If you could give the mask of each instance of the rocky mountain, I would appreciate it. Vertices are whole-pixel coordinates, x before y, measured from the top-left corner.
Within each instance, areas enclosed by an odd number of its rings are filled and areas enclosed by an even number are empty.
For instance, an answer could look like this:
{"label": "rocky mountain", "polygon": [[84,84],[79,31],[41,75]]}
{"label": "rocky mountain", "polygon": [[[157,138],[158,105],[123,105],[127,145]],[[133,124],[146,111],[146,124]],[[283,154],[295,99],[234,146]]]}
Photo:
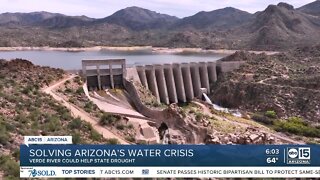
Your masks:
{"label": "rocky mountain", "polygon": [[136,30],[157,29],[162,29],[167,27],[171,25],[177,21],[178,19],[177,17],[171,16],[164,14],[157,13],[157,12],[137,7],[129,7],[124,9],[123,9],[116,12],[110,16],[109,16],[98,21],[98,22],[103,23],[115,24],[121,26],[128,28],[132,30]]}
{"label": "rocky mountain", "polygon": [[52,18],[56,16],[62,16],[62,14],[53,13],[45,12],[41,11],[43,12],[22,13],[6,13],[0,14],[0,25],[11,24],[30,25],[41,22],[41,21]]}
{"label": "rocky mountain", "polygon": [[196,14],[182,19],[178,22],[175,25],[176,28],[187,28],[189,27],[197,29],[214,28],[229,28],[243,24],[249,21],[253,16],[253,15],[247,12],[237,9],[230,7],[226,7],[228,8],[220,9],[208,12],[203,11]]}
{"label": "rocky mountain", "polygon": [[316,0],[316,1],[303,6],[299,8],[298,9],[298,10],[307,14],[308,14],[316,16],[320,16],[320,0]]}
{"label": "rocky mountain", "polygon": [[12,25],[33,26],[42,26],[52,28],[70,27],[73,26],[81,26],[93,21],[94,19],[86,17],[87,16],[67,16],[62,14],[56,13],[52,13],[41,11],[43,12],[22,13],[6,13],[0,14],[0,24],[1,26]]}
{"label": "rocky mountain", "polygon": [[298,45],[299,44],[314,44],[320,36],[320,18],[316,17],[310,16],[299,11],[294,9],[291,5],[284,3],[280,3],[277,5],[270,5],[262,12],[257,13],[255,19],[249,24],[242,29],[244,33],[249,31],[249,41],[248,43],[250,48],[261,49],[283,49]]}
{"label": "rocky mountain", "polygon": [[60,15],[62,16],[57,16],[50,18],[44,20],[37,23],[36,25],[37,25],[49,28],[64,28],[68,27],[79,26],[90,25],[90,23],[94,22],[94,19],[86,17],[87,16],[70,16]]}
{"label": "rocky mountain", "polygon": [[298,48],[289,52],[268,56],[264,54],[237,53],[229,58],[236,60],[243,60],[247,62],[238,70],[228,73],[220,77],[214,87],[212,99],[217,103],[227,107],[238,108],[252,112],[265,112],[271,110],[275,111],[280,118],[295,117],[299,117],[312,122],[316,122],[320,120],[319,111],[320,89],[319,81],[320,73],[320,46]]}
{"label": "rocky mountain", "polygon": [[192,16],[181,19],[176,17],[163,14],[137,7],[129,7],[118,11],[110,16],[100,19],[94,19],[83,16],[68,16],[60,14],[44,12],[26,13],[8,13],[0,14],[0,46],[57,46],[61,47],[65,46],[69,47],[82,46],[141,46],[192,47],[211,49],[242,49],[265,50],[284,50],[303,45],[314,45],[320,38],[320,16],[311,15],[305,12],[306,7],[316,7],[316,5],[308,5],[297,9],[290,5],[285,3],[280,3],[277,5],[270,5],[263,11],[252,14],[230,7],[208,12],[200,12]]}

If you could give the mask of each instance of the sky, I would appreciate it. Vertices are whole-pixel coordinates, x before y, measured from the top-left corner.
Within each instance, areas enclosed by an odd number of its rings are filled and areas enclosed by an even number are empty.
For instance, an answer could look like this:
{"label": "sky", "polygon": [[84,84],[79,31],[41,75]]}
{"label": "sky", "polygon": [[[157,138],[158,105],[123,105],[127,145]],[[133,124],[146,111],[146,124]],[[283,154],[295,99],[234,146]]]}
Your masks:
{"label": "sky", "polygon": [[250,0],[0,0],[0,13],[9,12],[24,12],[45,11],[65,14],[68,15],[84,15],[95,18],[102,18],[108,16],[121,9],[132,6],[136,6],[162,13],[180,17],[180,18],[193,15],[200,11],[210,11],[226,7],[233,7],[252,13],[263,10],[270,4],[277,4],[280,2],[285,2],[290,4],[297,8],[316,0]]}

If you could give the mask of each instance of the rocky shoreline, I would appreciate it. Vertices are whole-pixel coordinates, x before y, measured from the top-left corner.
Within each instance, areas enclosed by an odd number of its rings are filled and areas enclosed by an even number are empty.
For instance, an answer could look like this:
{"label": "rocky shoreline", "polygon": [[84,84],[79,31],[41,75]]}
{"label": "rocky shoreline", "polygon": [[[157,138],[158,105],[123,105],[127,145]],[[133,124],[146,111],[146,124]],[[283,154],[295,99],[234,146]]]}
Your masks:
{"label": "rocky shoreline", "polygon": [[[120,47],[104,46],[82,47],[73,48],[53,47],[45,46],[43,47],[0,47],[0,52],[11,51],[56,51],[73,52],[94,51],[130,51],[135,52],[139,51],[144,52],[161,53],[168,54],[229,54],[227,55],[232,54],[239,50],[217,49],[212,49],[190,48],[172,48],[162,47],[142,46]],[[266,53],[267,55],[271,55],[279,52],[273,51],[249,51],[249,52],[257,54]]]}

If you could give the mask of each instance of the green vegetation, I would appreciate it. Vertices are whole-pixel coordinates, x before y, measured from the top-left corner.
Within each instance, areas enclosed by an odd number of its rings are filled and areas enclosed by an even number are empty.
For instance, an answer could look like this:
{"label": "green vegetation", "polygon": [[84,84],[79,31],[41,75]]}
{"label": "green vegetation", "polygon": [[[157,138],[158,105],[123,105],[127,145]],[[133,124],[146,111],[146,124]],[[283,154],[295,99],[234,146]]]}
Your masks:
{"label": "green vegetation", "polygon": [[0,116],[0,144],[5,145],[7,144],[10,138],[9,133],[8,131],[14,129],[7,123],[6,122],[2,116]]}
{"label": "green vegetation", "polygon": [[52,116],[48,118],[48,121],[45,126],[45,129],[50,132],[54,132],[60,130],[61,126],[61,124],[60,119],[56,116]]}
{"label": "green vegetation", "polygon": [[153,99],[144,103],[148,106],[149,106],[157,108],[157,107],[161,107],[163,105],[157,101],[158,100]]}
{"label": "green vegetation", "polygon": [[5,173],[5,177],[7,177],[9,179],[19,179],[17,178],[21,175],[20,174],[19,164],[9,156],[0,155],[0,167]]}
{"label": "green vegetation", "polygon": [[126,136],[125,139],[130,142],[135,142],[136,141],[135,137],[131,136]]}
{"label": "green vegetation", "polygon": [[264,115],[269,118],[275,119],[276,117],[277,119],[277,115],[275,111],[266,111]]}
{"label": "green vegetation", "polygon": [[133,125],[131,124],[130,124],[126,126],[128,127],[126,128],[133,129]]}
{"label": "green vegetation", "polygon": [[78,84],[78,85],[82,85],[82,81],[80,77],[78,76],[74,78],[74,82]]}
{"label": "green vegetation", "polygon": [[203,113],[199,112],[197,112],[196,111],[195,116],[196,121],[199,121],[203,119],[204,117]]}
{"label": "green vegetation", "polygon": [[126,127],[122,124],[117,124],[116,127],[118,130],[124,130],[125,128]]}
{"label": "green vegetation", "polygon": [[73,93],[73,90],[70,88],[66,88],[64,92],[67,93]]}
{"label": "green vegetation", "polygon": [[310,137],[320,137],[320,129],[311,126],[306,122],[301,119],[302,118],[296,117],[292,117],[286,120],[282,120],[276,121],[274,122],[274,126],[275,130],[283,132],[288,132],[293,134],[305,136]]}
{"label": "green vegetation", "polygon": [[253,114],[252,119],[258,122],[262,123],[266,125],[270,125],[274,124],[275,119],[276,121],[277,116],[276,112],[272,110],[270,110],[263,113],[257,113]]}
{"label": "green vegetation", "polygon": [[108,142],[105,144],[115,144],[113,145],[117,144],[121,144],[120,143],[117,139],[113,138],[108,139],[106,141]]}
{"label": "green vegetation", "polygon": [[139,140],[141,141],[137,142],[137,144],[142,145],[147,145],[148,143],[148,142],[144,140]]}
{"label": "green vegetation", "polygon": [[8,143],[9,139],[10,139],[9,134],[7,131],[6,127],[2,126],[0,126],[0,144],[5,145]]}
{"label": "green vegetation", "polygon": [[84,91],[82,87],[79,87],[76,91],[77,94],[80,95],[84,93]]}
{"label": "green vegetation", "polygon": [[117,115],[114,115],[107,113],[104,112],[100,119],[99,123],[101,123],[99,124],[103,126],[106,125],[111,125],[121,120],[121,116]]}
{"label": "green vegetation", "polygon": [[35,87],[29,85],[24,88],[23,89],[21,92],[24,94],[28,95],[28,94],[33,92],[34,88]]}
{"label": "green vegetation", "polygon": [[243,131],[246,129],[242,128],[244,127],[238,126],[230,122],[219,119],[216,119],[212,117],[212,118],[209,119],[214,130],[215,129],[219,130],[219,132],[228,133],[232,133],[236,131],[239,132],[239,131]]}
{"label": "green vegetation", "polygon": [[68,99],[68,103],[69,102],[73,104],[76,104],[76,98],[72,97]]}
{"label": "green vegetation", "polygon": [[314,127],[310,125],[301,118],[297,117],[291,117],[285,120],[283,119],[277,119],[277,115],[276,115],[275,111],[267,111],[263,114],[261,113],[257,113],[253,114],[252,119],[263,124],[268,125],[272,128],[277,131],[283,132],[287,132],[293,134],[309,137],[320,137],[320,128]]}
{"label": "green vegetation", "polygon": [[252,119],[256,121],[267,125],[271,125],[273,124],[275,119],[270,118],[263,114],[258,113],[254,113],[256,114],[253,114]]}
{"label": "green vegetation", "polygon": [[68,81],[65,81],[64,85],[66,85],[66,86],[71,83],[70,80],[66,80]]}
{"label": "green vegetation", "polygon": [[75,131],[72,135],[72,138],[73,144],[80,144],[82,142],[80,133],[76,132]]}
{"label": "green vegetation", "polygon": [[84,106],[85,111],[89,113],[93,112],[92,111],[97,109],[95,104],[93,102],[89,101],[90,102],[86,102]]}
{"label": "green vegetation", "polygon": [[[12,66],[10,61],[0,62],[0,67],[5,67],[7,68],[0,68],[0,90],[0,144],[6,151],[10,151],[10,155],[4,155],[0,152],[0,171],[4,173],[4,180],[15,179],[19,179],[19,166],[17,162],[20,156],[19,148],[16,142],[12,143],[15,137],[20,137],[26,135],[72,135],[74,144],[97,143],[109,143],[110,140],[105,139],[97,132],[93,128],[90,124],[85,122],[78,118],[73,118],[69,110],[50,96],[40,91],[41,87],[62,78],[63,70],[34,66],[25,62],[15,62]],[[88,105],[88,108],[94,109],[95,106]],[[1,66],[1,63],[6,63],[6,66]],[[111,140],[111,143],[118,143],[116,142]]]}
{"label": "green vegetation", "polygon": [[95,130],[91,130],[90,137],[91,139],[95,141],[99,141],[103,138],[101,134],[100,134]]}
{"label": "green vegetation", "polygon": [[82,123],[82,122],[80,118],[75,118],[77,119],[73,119],[69,124],[70,125],[68,125],[70,129],[79,129],[81,127]]}

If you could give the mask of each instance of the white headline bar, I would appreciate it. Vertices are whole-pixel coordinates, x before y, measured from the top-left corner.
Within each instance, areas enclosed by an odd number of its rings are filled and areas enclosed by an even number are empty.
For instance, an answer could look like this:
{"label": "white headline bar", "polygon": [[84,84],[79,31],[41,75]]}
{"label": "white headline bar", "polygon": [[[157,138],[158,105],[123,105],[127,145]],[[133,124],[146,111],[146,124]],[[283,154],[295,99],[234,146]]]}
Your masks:
{"label": "white headline bar", "polygon": [[129,178],[127,177],[136,178],[206,178],[214,177],[219,178],[299,178],[320,178],[320,167],[20,167],[20,178],[66,178],[70,177],[77,178],[89,178],[87,177],[96,178]]}

